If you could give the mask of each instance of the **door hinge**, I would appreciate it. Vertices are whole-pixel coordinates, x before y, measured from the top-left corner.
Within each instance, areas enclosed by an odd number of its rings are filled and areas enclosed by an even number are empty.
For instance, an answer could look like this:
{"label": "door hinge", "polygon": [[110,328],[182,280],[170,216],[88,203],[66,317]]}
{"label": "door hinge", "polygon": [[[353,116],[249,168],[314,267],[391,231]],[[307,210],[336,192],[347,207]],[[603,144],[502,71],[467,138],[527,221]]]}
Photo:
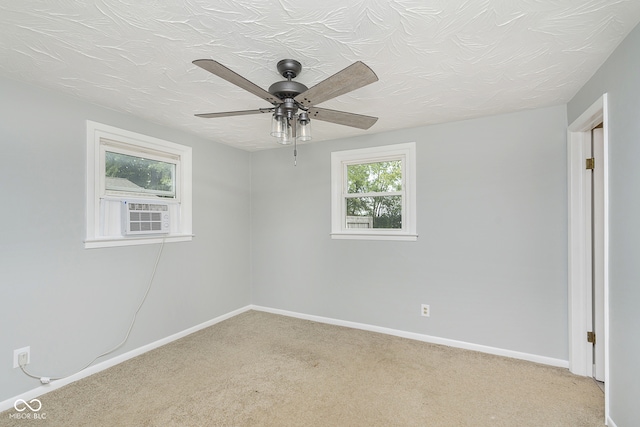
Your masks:
{"label": "door hinge", "polygon": [[595,332],[587,332],[587,341],[595,345],[596,343],[596,336]]}
{"label": "door hinge", "polygon": [[595,159],[593,158],[587,158],[586,161],[586,169],[589,170],[593,170],[595,166]]}

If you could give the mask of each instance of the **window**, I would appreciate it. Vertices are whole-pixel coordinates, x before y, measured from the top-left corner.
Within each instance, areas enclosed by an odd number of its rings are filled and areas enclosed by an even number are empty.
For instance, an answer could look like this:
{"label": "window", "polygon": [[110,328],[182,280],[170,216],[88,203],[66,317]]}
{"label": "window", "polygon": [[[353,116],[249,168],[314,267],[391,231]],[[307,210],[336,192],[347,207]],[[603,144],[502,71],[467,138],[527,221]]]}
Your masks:
{"label": "window", "polygon": [[106,194],[116,195],[121,194],[131,194],[143,196],[151,196],[175,199],[176,195],[176,171],[179,160],[174,161],[168,160],[158,160],[163,156],[151,156],[147,154],[137,154],[133,152],[126,153],[113,148],[105,150],[105,184]]}
{"label": "window", "polygon": [[[87,223],[85,248],[154,243],[163,238],[169,241],[191,240],[191,164],[192,160],[190,147],[127,131],[87,120]],[[140,206],[158,206],[169,215],[164,236],[148,234],[125,232],[123,206],[132,206],[132,204],[144,203]]]}
{"label": "window", "polygon": [[343,239],[416,240],[415,183],[415,143],[406,143],[397,145],[333,152],[331,157],[332,189],[332,238]]}

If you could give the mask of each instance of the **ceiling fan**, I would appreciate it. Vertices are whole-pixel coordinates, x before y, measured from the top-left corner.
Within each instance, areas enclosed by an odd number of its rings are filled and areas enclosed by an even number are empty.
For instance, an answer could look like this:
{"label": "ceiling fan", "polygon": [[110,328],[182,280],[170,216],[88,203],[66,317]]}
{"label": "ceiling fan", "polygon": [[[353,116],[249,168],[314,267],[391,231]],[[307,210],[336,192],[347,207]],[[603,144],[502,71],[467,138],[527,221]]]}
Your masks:
{"label": "ceiling fan", "polygon": [[311,118],[319,120],[362,129],[368,129],[377,121],[377,117],[369,116],[315,107],[316,105],[379,80],[375,73],[360,60],[308,89],[304,84],[292,80],[303,70],[300,62],[292,59],[284,59],[278,62],[277,70],[286,80],[273,83],[267,91],[214,60],[208,59],[197,59],[193,64],[263,99],[273,105],[272,107],[249,110],[213,113],[196,114],[197,117],[212,118],[267,113],[273,113],[271,135],[277,138],[278,143],[286,145],[299,141],[307,141],[311,139],[310,124]]}

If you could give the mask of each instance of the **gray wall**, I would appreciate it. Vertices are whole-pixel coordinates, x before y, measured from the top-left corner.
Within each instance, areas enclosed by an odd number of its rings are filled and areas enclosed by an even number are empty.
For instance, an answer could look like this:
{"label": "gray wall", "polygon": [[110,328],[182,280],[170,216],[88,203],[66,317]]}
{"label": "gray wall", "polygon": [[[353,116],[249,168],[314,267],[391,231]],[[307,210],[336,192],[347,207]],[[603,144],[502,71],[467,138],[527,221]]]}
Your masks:
{"label": "gray wall", "polygon": [[51,92],[0,79],[0,180],[2,191],[0,254],[0,402],[41,385],[12,367],[13,350],[30,345],[32,361],[28,368],[39,375],[50,376],[70,374],[99,354],[119,344],[145,291],[160,245],[95,249],[84,249],[86,125],[87,119],[193,147],[193,229],[196,236],[192,242],[166,243],[156,275],[155,282],[128,342],[117,354],[126,352],[250,304],[250,246],[249,213],[250,157],[249,153],[146,122]]}
{"label": "gray wall", "polygon": [[570,124],[604,93],[608,93],[609,117],[609,195],[610,258],[609,262],[610,356],[610,416],[618,427],[638,425],[640,418],[640,407],[637,400],[640,395],[640,370],[638,366],[638,356],[640,352],[640,312],[637,307],[640,300],[640,264],[637,257],[640,252],[640,228],[637,223],[640,216],[640,169],[637,165],[640,153],[640,26],[637,26],[600,69],[580,91],[568,105],[568,118]]}
{"label": "gray wall", "polygon": [[[149,278],[158,247],[149,246],[84,250],[85,120],[92,120],[194,147],[194,242],[166,244],[152,291],[127,345],[118,354],[144,345],[251,303],[304,313],[369,324],[567,360],[566,109],[560,106],[356,138],[315,143],[299,147],[298,167],[294,167],[291,148],[247,153],[24,84],[0,79],[0,177],[5,197],[0,259],[1,278],[0,351],[6,362],[0,365],[0,402],[39,385],[10,366],[13,349],[28,345],[32,347],[32,370],[42,375],[68,374],[121,339]],[[336,150],[409,142],[417,142],[418,242],[330,240],[330,153]],[[431,318],[419,316],[420,303],[431,304]]]}
{"label": "gray wall", "polygon": [[[567,360],[567,291],[566,110],[564,105],[542,109],[349,139],[315,143],[299,147],[298,165],[294,168],[291,148],[252,153],[252,302],[257,305],[363,323]],[[419,237],[417,242],[330,240],[330,152],[337,150],[410,142],[417,143],[417,221]],[[419,316],[421,302],[431,305],[431,318]]]}

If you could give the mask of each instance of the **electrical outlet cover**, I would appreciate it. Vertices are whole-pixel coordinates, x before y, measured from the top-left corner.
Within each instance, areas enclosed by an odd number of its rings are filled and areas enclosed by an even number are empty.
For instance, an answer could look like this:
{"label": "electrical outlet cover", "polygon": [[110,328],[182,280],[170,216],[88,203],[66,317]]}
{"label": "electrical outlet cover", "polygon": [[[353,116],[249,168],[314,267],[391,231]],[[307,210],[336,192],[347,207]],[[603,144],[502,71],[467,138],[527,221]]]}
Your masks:
{"label": "electrical outlet cover", "polygon": [[18,368],[20,367],[19,360],[19,355],[23,353],[27,353],[27,364],[30,363],[30,346],[29,346],[14,350],[13,357],[13,368]]}
{"label": "electrical outlet cover", "polygon": [[430,309],[429,305],[425,304],[422,304],[421,307],[421,315],[425,317],[430,317]]}

